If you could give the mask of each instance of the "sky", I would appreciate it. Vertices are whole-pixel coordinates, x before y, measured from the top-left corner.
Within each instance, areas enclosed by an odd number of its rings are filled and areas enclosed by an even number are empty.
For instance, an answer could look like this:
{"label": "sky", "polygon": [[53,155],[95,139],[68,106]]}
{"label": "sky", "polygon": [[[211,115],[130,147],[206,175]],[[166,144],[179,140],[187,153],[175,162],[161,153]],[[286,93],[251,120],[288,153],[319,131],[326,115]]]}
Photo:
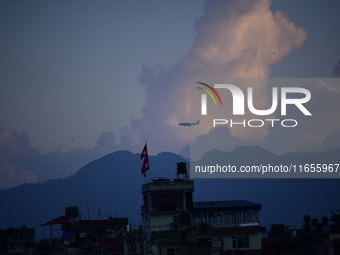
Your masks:
{"label": "sky", "polygon": [[[340,77],[340,16],[340,3],[336,0],[324,2],[313,0],[287,1],[251,0],[231,1],[212,0],[158,1],[5,1],[0,2],[0,130],[0,188],[10,188],[26,182],[41,182],[53,178],[63,178],[75,173],[80,167],[91,161],[114,151],[124,149],[140,154],[146,139],[150,155],[165,151],[187,155],[191,129],[177,126],[179,122],[197,121],[190,119],[189,89],[197,81],[210,82],[212,78],[221,80],[229,78],[321,78]],[[278,130],[262,130],[258,133],[237,129],[231,130],[226,139],[228,146],[221,149],[230,150],[240,145],[259,145],[278,154],[290,151],[320,150],[338,147],[340,139],[339,107],[340,97],[338,88],[313,83],[310,88],[315,99],[309,104],[316,116],[313,121],[303,119],[303,125],[292,133]],[[261,102],[265,105],[270,101],[265,95],[269,87],[259,86]],[[205,134],[211,134],[218,131],[199,129]],[[325,125],[314,125],[317,118]]]}

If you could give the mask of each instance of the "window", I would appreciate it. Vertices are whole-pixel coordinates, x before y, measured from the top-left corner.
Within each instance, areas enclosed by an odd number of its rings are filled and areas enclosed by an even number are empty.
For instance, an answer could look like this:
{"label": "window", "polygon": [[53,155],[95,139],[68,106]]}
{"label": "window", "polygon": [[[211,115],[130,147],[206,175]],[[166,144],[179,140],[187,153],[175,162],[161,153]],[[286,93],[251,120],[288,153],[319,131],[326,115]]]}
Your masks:
{"label": "window", "polygon": [[207,215],[208,214],[204,213],[202,215],[202,222],[205,223],[207,222]]}
{"label": "window", "polygon": [[225,224],[229,223],[228,218],[228,214],[227,213],[223,213],[223,218],[224,224]]}
{"label": "window", "polygon": [[247,223],[248,221],[249,223],[249,215],[247,211],[243,212],[243,222]]}
{"label": "window", "polygon": [[232,248],[236,249],[241,248],[249,248],[250,244],[249,243],[249,236],[247,235],[245,236],[232,236]]}
{"label": "window", "polygon": [[255,222],[260,222],[260,220],[259,211],[255,211]]}
{"label": "window", "polygon": [[193,217],[193,224],[196,225],[200,224],[201,222],[201,214],[194,214]]}
{"label": "window", "polygon": [[186,195],[186,209],[190,210],[193,209],[193,197],[191,192],[187,192]]}
{"label": "window", "polygon": [[144,195],[144,207],[145,213],[148,213],[149,212],[149,208],[148,195]]}
{"label": "window", "polygon": [[237,239],[237,244],[238,248],[244,248],[244,241],[243,236],[238,236]]}
{"label": "window", "polygon": [[242,222],[242,212],[237,212],[237,222],[240,223]]}
{"label": "window", "polygon": [[151,195],[152,205],[152,211],[155,212],[174,211],[178,210],[183,209],[183,198],[182,194],[178,193],[175,193],[171,194],[153,194]]}
{"label": "window", "polygon": [[228,213],[228,222],[231,223],[236,223],[236,213],[234,212],[230,212],[232,213]]}
{"label": "window", "polygon": [[249,214],[249,221],[251,222],[255,222],[255,212],[254,211],[250,211]]}
{"label": "window", "polygon": [[152,203],[152,212],[160,211],[159,210],[159,195],[153,194],[151,199]]}
{"label": "window", "polygon": [[216,216],[216,223],[218,224],[222,224],[222,213],[217,213]]}
{"label": "window", "polygon": [[207,241],[207,249],[211,249],[213,246],[213,242],[212,238],[208,238]]}
{"label": "window", "polygon": [[210,213],[208,214],[209,224],[215,224],[215,217],[214,213]]}
{"label": "window", "polygon": [[135,254],[136,252],[136,247],[135,243],[128,243],[128,254]]}
{"label": "window", "polygon": [[250,244],[249,246],[249,236],[244,236],[244,246],[245,248],[249,248]]}

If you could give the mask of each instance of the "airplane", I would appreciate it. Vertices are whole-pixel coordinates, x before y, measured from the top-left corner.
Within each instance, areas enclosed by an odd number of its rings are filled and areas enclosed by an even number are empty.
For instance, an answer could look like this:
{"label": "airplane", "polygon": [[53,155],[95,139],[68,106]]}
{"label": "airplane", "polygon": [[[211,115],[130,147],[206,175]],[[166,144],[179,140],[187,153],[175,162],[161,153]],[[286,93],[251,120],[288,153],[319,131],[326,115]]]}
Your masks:
{"label": "airplane", "polygon": [[195,123],[179,123],[180,126],[185,126],[189,127],[195,125],[199,125],[200,123],[199,124],[200,120],[199,120]]}

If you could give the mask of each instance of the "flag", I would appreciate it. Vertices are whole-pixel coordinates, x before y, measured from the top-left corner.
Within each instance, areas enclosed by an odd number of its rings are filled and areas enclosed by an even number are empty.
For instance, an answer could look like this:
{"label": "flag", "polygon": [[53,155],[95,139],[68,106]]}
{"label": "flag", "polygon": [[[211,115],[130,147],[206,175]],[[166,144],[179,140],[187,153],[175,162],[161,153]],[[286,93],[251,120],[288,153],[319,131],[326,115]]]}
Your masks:
{"label": "flag", "polygon": [[148,157],[147,149],[147,145],[146,143],[141,154],[140,159],[145,158],[143,157]]}
{"label": "flag", "polygon": [[141,172],[141,174],[145,174],[146,171],[149,170],[149,163],[148,156],[146,156],[144,160]]}
{"label": "flag", "polygon": [[144,174],[145,176],[145,173],[148,169],[149,171],[149,164],[148,155],[147,148],[147,144],[145,144],[145,145],[141,154],[141,155],[140,159],[144,158],[143,165],[141,170],[141,174]]}

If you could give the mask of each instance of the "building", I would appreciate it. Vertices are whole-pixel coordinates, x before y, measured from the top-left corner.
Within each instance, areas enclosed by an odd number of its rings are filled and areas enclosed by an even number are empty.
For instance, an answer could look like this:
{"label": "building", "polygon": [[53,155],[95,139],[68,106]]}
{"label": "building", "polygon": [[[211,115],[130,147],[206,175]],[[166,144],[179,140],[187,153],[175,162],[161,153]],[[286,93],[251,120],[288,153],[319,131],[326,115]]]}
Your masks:
{"label": "building", "polygon": [[11,253],[22,254],[31,254],[35,247],[35,229],[33,228],[28,228],[25,226],[21,227],[23,228],[8,228],[4,230],[0,230],[0,253],[3,254]]}
{"label": "building", "polygon": [[143,254],[142,247],[142,239],[143,233],[141,228],[137,230],[131,230],[123,236],[124,244],[124,254],[127,255],[132,255]]}
{"label": "building", "polygon": [[[303,219],[303,223],[296,226],[288,226],[281,224],[275,224],[271,225],[271,229],[268,233],[268,237],[262,240],[263,251],[265,255],[283,255],[281,254],[290,255],[303,254],[326,255],[340,255],[340,216],[334,212],[330,220],[326,216],[322,217],[321,221],[317,218],[313,218],[309,215],[305,215]],[[328,223],[333,221],[333,224]]]}
{"label": "building", "polygon": [[[131,244],[132,240],[131,237],[125,236],[130,233],[130,231],[127,218],[110,217],[104,220],[81,220],[77,207],[67,207],[64,215],[43,224],[41,226],[50,226],[51,230],[51,244],[49,249],[61,250],[65,250],[69,253],[86,254],[107,252],[113,254],[138,254],[137,251],[140,250],[140,241],[136,239],[135,241],[136,245],[136,252],[129,252],[124,250],[126,241]],[[52,232],[52,225],[61,225],[62,235],[61,239],[53,239]]]}
{"label": "building", "polygon": [[143,201],[142,212],[142,222],[143,226],[145,250],[149,247],[149,252],[151,251],[155,254],[166,254],[167,250],[178,246],[177,238],[175,236],[172,240],[168,235],[165,242],[162,233],[169,234],[174,231],[177,227],[176,225],[186,217],[187,221],[183,223],[190,225],[190,213],[193,208],[193,199],[192,194],[194,190],[194,182],[186,179],[177,179],[171,180],[166,178],[154,179],[151,183],[147,183],[142,186]]}
{"label": "building", "polygon": [[205,248],[214,254],[222,254],[228,252],[242,251],[242,254],[262,254],[261,241],[260,213],[261,208],[261,204],[259,204],[244,200],[231,200],[227,201],[219,201],[197,202],[194,203],[194,209],[192,213],[192,223],[197,233],[198,240],[203,240],[209,245]]}
{"label": "building", "polygon": [[159,178],[147,183],[142,186],[143,204],[141,213],[143,226],[144,238],[144,254],[172,255],[189,254],[228,254],[228,252],[242,252],[242,254],[262,254],[261,245],[261,237],[260,218],[259,213],[262,205],[244,200],[230,201],[221,201],[193,202],[194,181],[188,179],[185,163],[179,163],[177,170],[177,178],[172,180],[168,178]]}

